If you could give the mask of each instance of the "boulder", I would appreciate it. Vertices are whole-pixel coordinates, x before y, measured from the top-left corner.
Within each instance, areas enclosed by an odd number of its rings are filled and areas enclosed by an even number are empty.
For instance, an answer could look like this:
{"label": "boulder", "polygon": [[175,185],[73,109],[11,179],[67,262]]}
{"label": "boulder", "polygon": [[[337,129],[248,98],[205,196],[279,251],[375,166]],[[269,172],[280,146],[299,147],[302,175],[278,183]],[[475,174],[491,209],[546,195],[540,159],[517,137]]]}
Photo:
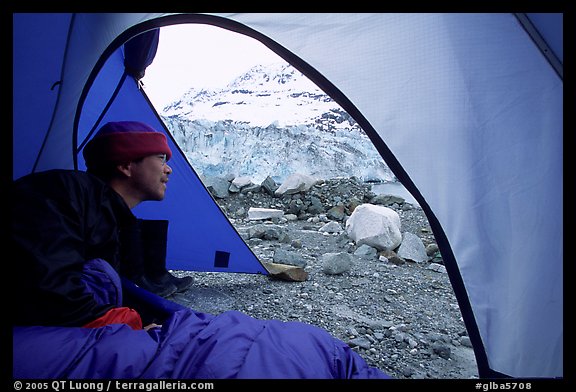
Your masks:
{"label": "boulder", "polygon": [[329,253],[323,254],[321,258],[323,271],[325,274],[332,275],[337,275],[341,274],[350,270],[353,264],[353,260],[351,255],[345,252],[338,253]]}
{"label": "boulder", "polygon": [[330,221],[324,225],[318,230],[319,232],[334,233],[339,233],[343,231],[342,227],[339,223],[334,221]]}
{"label": "boulder", "polygon": [[211,194],[215,197],[220,199],[225,198],[229,196],[229,189],[230,183],[226,179],[219,177],[207,177],[203,179],[204,184]]}
{"label": "boulder", "polygon": [[280,248],[279,248],[274,251],[273,262],[278,264],[291,265],[303,268],[306,267],[307,263],[299,253],[290,251]]}
{"label": "boulder", "polygon": [[262,189],[267,193],[273,197],[275,192],[278,188],[278,186],[274,180],[269,176],[266,177],[266,178],[261,184]]}
{"label": "boulder", "polygon": [[283,210],[264,208],[250,207],[248,211],[248,220],[263,220],[277,218],[281,218],[284,214]]}
{"label": "boulder", "polygon": [[242,188],[253,184],[253,183],[250,177],[245,176],[241,176],[233,179],[234,180],[230,183],[240,189],[242,189]]}
{"label": "boulder", "polygon": [[397,248],[402,241],[401,226],[401,221],[397,212],[387,207],[365,203],[357,207],[346,222],[346,234],[358,245],[366,244],[380,250],[391,250]]}
{"label": "boulder", "polygon": [[397,252],[399,256],[407,260],[410,260],[416,262],[424,262],[429,260],[429,257],[426,252],[426,249],[422,241],[418,236],[414,234],[409,232],[405,232],[402,236],[402,242],[399,247]]}
{"label": "boulder", "polygon": [[317,180],[305,174],[295,173],[288,177],[278,188],[275,192],[275,196],[280,196],[294,194],[305,191],[308,191],[311,187],[317,183]]}
{"label": "boulder", "polygon": [[263,263],[264,267],[266,268],[270,275],[270,277],[283,280],[290,281],[297,281],[299,282],[306,281],[308,277],[308,274],[303,268],[291,265],[287,265],[275,263]]}

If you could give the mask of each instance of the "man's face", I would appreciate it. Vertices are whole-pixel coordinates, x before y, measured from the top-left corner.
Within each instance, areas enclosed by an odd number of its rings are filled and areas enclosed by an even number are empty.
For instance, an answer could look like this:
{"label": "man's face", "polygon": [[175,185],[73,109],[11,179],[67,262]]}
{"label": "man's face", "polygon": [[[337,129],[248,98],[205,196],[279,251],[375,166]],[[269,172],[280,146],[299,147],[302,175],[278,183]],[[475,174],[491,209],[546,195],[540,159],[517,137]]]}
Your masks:
{"label": "man's face", "polygon": [[137,162],[132,162],[132,185],[136,191],[140,194],[141,201],[152,200],[159,201],[164,199],[170,174],[172,173],[172,168],[166,162],[166,154],[157,154],[148,156]]}

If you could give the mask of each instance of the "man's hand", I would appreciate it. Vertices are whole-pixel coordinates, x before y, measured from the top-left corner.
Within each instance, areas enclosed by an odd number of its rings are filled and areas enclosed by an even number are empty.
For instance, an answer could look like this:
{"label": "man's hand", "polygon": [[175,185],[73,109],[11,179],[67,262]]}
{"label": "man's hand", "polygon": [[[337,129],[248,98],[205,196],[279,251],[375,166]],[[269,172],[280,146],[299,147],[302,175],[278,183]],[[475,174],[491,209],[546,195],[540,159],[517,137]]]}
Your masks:
{"label": "man's hand", "polygon": [[147,331],[150,329],[155,328],[161,328],[162,326],[163,325],[154,324],[156,323],[151,323],[151,324],[144,326],[143,329]]}

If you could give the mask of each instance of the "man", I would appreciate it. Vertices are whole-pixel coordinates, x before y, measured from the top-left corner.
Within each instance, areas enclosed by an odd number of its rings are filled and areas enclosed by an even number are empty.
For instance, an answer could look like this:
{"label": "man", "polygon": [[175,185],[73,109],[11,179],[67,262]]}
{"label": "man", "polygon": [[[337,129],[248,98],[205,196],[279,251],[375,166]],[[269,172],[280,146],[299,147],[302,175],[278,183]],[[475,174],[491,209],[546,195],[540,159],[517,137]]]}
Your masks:
{"label": "man", "polygon": [[[139,221],[130,210],[145,200],[163,201],[172,169],[167,163],[172,155],[164,134],[143,123],[130,121],[106,123],[84,149],[87,171],[54,170],[32,174],[16,180],[14,184],[12,231],[15,251],[13,255],[18,262],[15,287],[21,289],[16,297],[16,324],[81,326],[104,316],[113,306],[97,304],[82,282],[84,264],[89,260],[101,259],[110,264],[114,269],[140,286],[158,295],[167,296],[191,286],[191,278],[181,279],[173,276],[165,269],[165,254],[167,221]],[[146,238],[157,238],[156,244],[141,239],[144,234]],[[149,249],[153,245],[164,249]],[[151,276],[148,272],[152,270],[156,273]]]}
{"label": "man", "polygon": [[[171,168],[166,162],[172,155],[165,136],[144,123],[126,122],[107,123],[86,146],[83,152],[88,172],[104,180],[122,197],[129,207],[133,208],[142,201],[153,200],[160,201],[164,199]],[[156,294],[166,297],[174,293],[186,290],[193,281],[190,277],[176,278],[165,269],[168,222],[157,220],[139,220],[122,232],[122,257],[121,271],[133,281]]]}

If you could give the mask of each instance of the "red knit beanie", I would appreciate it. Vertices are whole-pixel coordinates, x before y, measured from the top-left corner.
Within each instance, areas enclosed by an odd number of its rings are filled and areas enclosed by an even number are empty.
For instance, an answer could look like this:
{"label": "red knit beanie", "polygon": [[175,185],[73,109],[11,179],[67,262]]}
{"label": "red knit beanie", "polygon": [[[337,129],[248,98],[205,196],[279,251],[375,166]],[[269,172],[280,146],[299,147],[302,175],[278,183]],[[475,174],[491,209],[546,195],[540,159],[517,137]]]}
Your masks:
{"label": "red knit beanie", "polygon": [[171,158],[172,154],[167,142],[166,136],[145,123],[133,121],[122,121],[118,122],[110,122],[101,127],[92,140],[87,143],[83,151],[83,155],[86,163],[87,168],[92,168],[107,165],[133,161],[150,155],[159,154],[166,154],[168,160]]}

